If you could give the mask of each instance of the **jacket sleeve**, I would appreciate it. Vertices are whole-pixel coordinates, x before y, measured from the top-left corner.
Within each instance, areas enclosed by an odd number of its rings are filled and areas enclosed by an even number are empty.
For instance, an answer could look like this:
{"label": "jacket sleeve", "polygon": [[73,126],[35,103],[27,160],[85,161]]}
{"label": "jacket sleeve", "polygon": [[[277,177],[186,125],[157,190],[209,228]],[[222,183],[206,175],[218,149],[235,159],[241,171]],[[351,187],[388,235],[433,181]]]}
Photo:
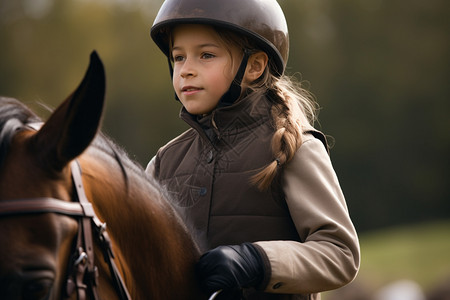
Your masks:
{"label": "jacket sleeve", "polygon": [[284,171],[284,181],[283,188],[290,213],[302,242],[292,241],[272,241],[256,242],[264,251],[270,265],[270,279],[264,291],[273,293],[304,294],[315,293],[338,288],[352,281],[356,275],[360,265],[360,252],[357,234],[348,213],[347,206],[336,175],[324,146],[318,139],[308,138],[300,147],[292,161],[287,164]]}

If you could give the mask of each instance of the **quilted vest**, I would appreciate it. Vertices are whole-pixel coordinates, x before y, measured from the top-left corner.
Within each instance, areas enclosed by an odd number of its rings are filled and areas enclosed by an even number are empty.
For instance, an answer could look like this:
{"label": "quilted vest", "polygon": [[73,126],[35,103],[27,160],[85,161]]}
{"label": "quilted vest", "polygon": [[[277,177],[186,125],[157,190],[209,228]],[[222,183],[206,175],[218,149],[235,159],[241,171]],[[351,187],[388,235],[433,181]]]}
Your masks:
{"label": "quilted vest", "polygon": [[218,108],[209,115],[201,118],[191,115],[183,108],[179,116],[192,127],[157,151],[155,162],[155,176],[167,189],[176,206],[182,210],[187,222],[206,243],[205,250],[221,245],[270,240],[300,240],[286,205],[281,188],[261,191],[250,183],[250,178],[274,159],[271,150],[271,141],[274,131],[271,119],[271,104],[265,95],[255,92],[231,106]]}

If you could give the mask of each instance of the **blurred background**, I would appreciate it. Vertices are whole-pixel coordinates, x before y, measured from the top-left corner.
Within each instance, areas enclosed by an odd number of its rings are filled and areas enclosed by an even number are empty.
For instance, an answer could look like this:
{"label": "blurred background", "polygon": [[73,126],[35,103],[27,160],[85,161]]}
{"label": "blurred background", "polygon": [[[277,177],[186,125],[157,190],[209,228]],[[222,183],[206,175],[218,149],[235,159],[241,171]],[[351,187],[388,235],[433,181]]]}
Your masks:
{"label": "blurred background", "polygon": [[[429,299],[440,299],[431,294],[450,285],[450,94],[450,2],[445,0],[280,0],[288,21],[291,44],[287,73],[299,77],[316,97],[321,107],[317,128],[329,135],[332,143],[331,157],[346,197],[352,218],[360,234],[363,260],[360,272],[355,282],[343,289],[325,294],[325,299],[391,299],[382,292],[392,284],[416,286]],[[45,119],[49,113],[37,103],[55,107],[75,89],[85,72],[91,51],[96,49],[105,64],[107,77],[107,102],[102,129],[127,150],[130,156],[145,166],[160,147],[188,127],[177,117],[181,105],[174,100],[166,59],[149,38],[149,29],[163,0],[0,0],[0,95],[17,98],[29,105]]]}

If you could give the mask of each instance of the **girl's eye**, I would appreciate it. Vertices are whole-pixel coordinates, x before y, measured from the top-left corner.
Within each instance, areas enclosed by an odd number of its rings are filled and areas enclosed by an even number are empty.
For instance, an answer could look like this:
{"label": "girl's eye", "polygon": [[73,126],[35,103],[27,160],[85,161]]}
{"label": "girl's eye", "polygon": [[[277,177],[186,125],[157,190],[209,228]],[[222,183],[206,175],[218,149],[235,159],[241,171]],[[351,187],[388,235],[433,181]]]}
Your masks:
{"label": "girl's eye", "polygon": [[180,55],[174,55],[173,57],[173,61],[175,62],[179,62],[184,60],[184,57]]}
{"label": "girl's eye", "polygon": [[202,56],[203,59],[210,59],[216,57],[212,54],[208,53],[203,53]]}

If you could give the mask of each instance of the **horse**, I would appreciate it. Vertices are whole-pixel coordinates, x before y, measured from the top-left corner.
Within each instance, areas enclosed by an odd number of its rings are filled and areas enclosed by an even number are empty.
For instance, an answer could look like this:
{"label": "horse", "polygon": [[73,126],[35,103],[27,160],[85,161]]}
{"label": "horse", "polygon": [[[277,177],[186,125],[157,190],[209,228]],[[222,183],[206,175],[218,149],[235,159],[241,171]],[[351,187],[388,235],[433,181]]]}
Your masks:
{"label": "horse", "polygon": [[10,98],[0,98],[0,299],[207,299],[199,288],[195,276],[195,263],[201,254],[198,245],[171,204],[163,188],[118,146],[100,130],[105,94],[105,75],[103,65],[95,50],[90,57],[90,64],[81,83],[70,96],[53,111],[46,122],[42,122],[36,114],[18,100]]}

